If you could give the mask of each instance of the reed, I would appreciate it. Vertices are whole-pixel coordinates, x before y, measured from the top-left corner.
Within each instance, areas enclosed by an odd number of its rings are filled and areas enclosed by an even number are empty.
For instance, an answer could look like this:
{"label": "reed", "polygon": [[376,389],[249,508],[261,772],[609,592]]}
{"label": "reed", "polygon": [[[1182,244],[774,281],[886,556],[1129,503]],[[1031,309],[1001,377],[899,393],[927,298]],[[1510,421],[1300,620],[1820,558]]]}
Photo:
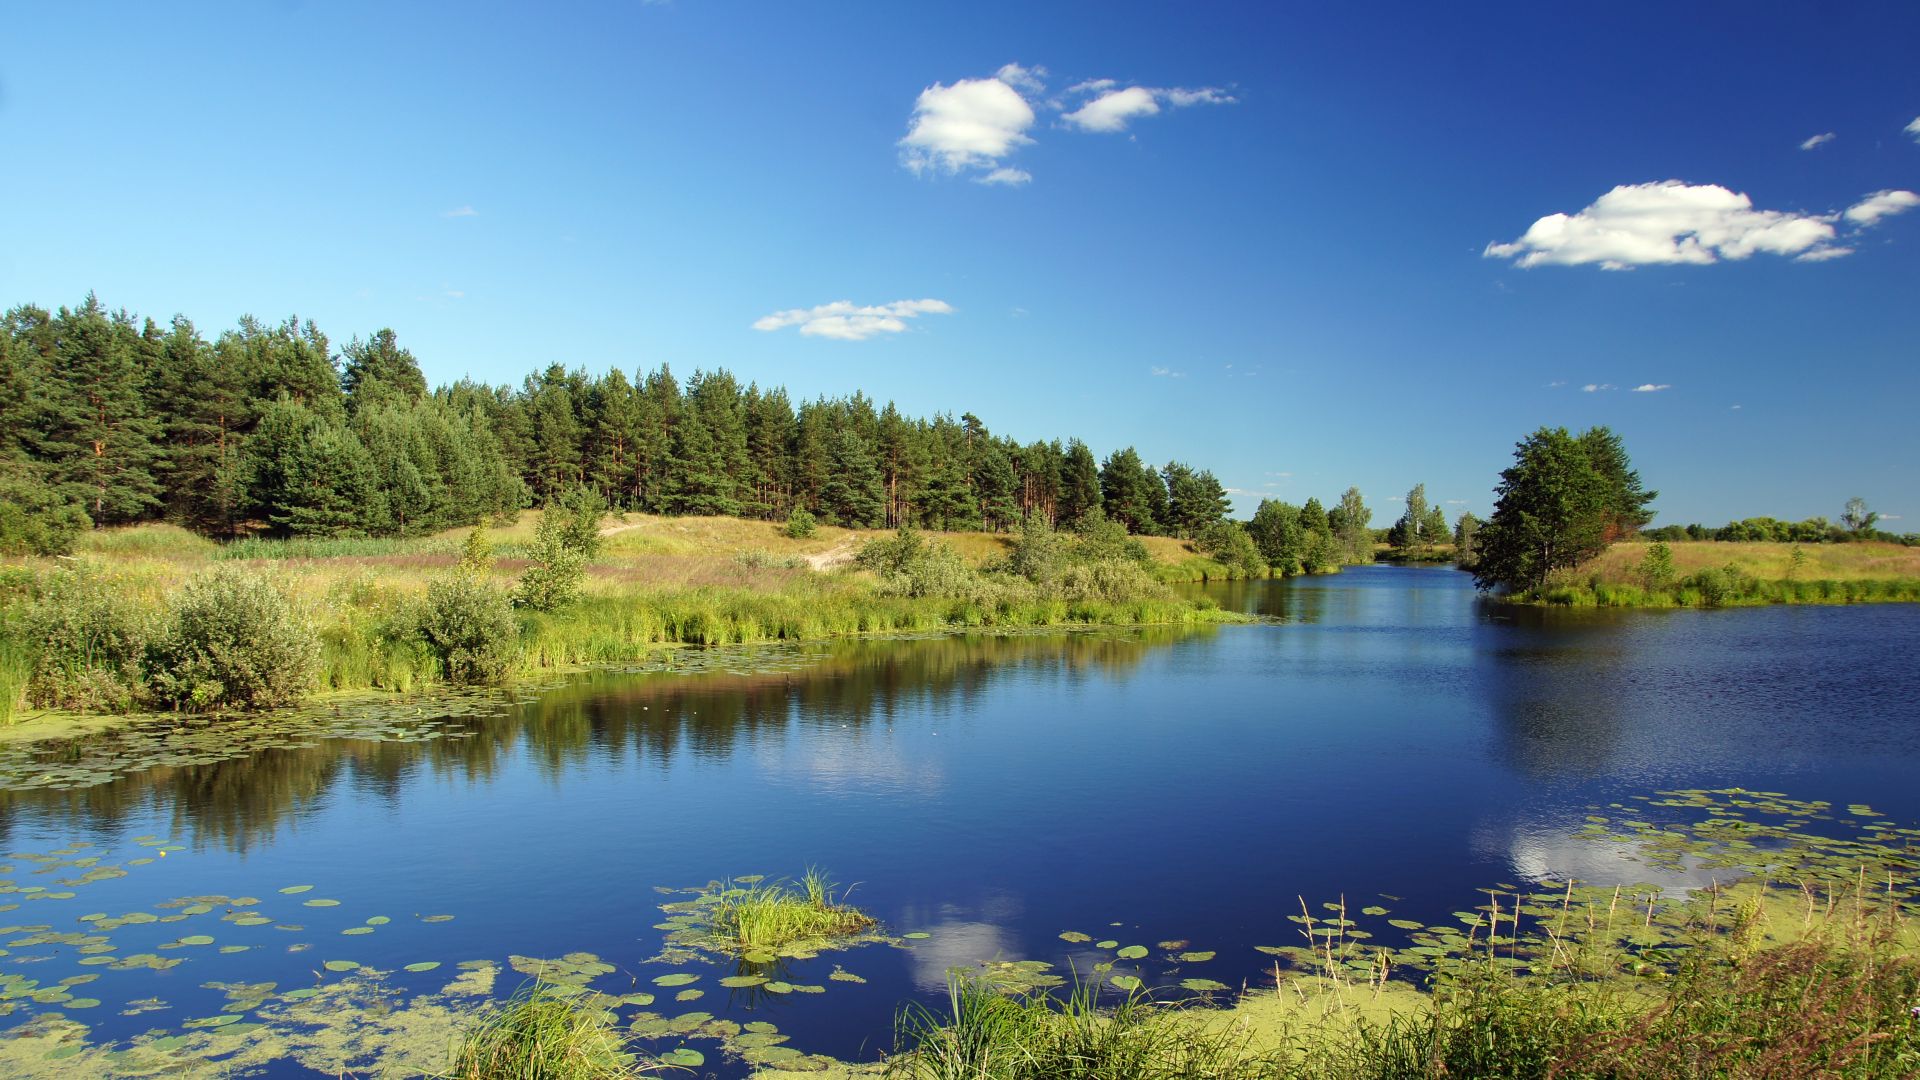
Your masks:
{"label": "reed", "polygon": [[548,985],[536,984],[516,994],[484,1017],[463,1037],[454,1052],[451,1066],[441,1080],[620,1080],[660,1069],[629,1051],[612,1014],[578,1004]]}

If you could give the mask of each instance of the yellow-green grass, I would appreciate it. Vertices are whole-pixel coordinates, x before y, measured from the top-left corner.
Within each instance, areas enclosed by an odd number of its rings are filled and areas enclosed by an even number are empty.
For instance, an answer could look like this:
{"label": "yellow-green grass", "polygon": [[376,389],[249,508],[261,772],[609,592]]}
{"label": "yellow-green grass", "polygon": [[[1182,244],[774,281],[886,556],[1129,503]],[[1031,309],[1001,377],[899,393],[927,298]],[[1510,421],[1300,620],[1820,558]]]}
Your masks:
{"label": "yellow-green grass", "polygon": [[714,897],[710,917],[714,943],[735,953],[777,953],[792,946],[863,933],[878,925],[871,916],[845,903],[834,894],[834,886],[822,873],[810,869],[800,882],[724,886]]}
{"label": "yellow-green grass", "polygon": [[[712,517],[666,518],[635,514],[609,518],[579,602],[555,613],[520,613],[517,655],[509,663],[509,675],[528,676],[592,665],[636,661],[664,644],[740,644],[953,628],[1118,625],[1229,621],[1235,616],[1168,596],[1113,602],[1046,597],[989,601],[887,596],[873,578],[850,564],[861,541],[884,534],[824,527],[810,540],[790,540],[778,523]],[[440,681],[438,663],[402,628],[432,581],[453,571],[466,529],[405,541],[252,542],[241,548],[223,547],[173,525],[146,525],[85,533],[71,560],[0,559],[0,724],[59,716],[22,710],[31,658],[6,631],[7,603],[34,576],[81,563],[106,576],[115,592],[156,613],[188,578],[233,555],[264,554],[247,560],[273,577],[314,621],[322,643],[319,692],[417,691]],[[506,527],[488,530],[501,557],[488,575],[500,588],[509,588],[528,563],[517,555],[531,541],[537,510]],[[1004,551],[1009,538],[984,532],[940,535],[978,562]],[[1159,539],[1151,550],[1178,550],[1179,542]]]}
{"label": "yellow-green grass", "polygon": [[482,1018],[464,1035],[442,1080],[612,1080],[639,1075],[652,1069],[628,1050],[626,1039],[616,1027],[613,1014],[579,1004],[553,987],[536,985],[515,995]]}
{"label": "yellow-green grass", "polygon": [[1642,542],[1619,543],[1583,565],[1556,573],[1545,589],[1506,596],[1507,601],[1577,607],[1668,608],[1920,601],[1920,549],[1880,542],[1806,545],[1764,542],[1669,542],[1673,573],[1665,582],[1648,581],[1644,564],[1652,544]]}
{"label": "yellow-green grass", "polygon": [[[1676,575],[1682,577],[1704,570],[1734,566],[1744,573],[1766,582],[1790,579],[1848,581],[1920,578],[1920,549],[1879,542],[1800,545],[1770,542],[1700,542],[1669,542]],[[1598,575],[1604,583],[1640,583],[1639,568],[1651,544],[1644,542],[1614,544],[1603,554],[1580,569],[1581,576]],[[1795,571],[1792,557],[1796,548],[1804,555],[1804,564]]]}

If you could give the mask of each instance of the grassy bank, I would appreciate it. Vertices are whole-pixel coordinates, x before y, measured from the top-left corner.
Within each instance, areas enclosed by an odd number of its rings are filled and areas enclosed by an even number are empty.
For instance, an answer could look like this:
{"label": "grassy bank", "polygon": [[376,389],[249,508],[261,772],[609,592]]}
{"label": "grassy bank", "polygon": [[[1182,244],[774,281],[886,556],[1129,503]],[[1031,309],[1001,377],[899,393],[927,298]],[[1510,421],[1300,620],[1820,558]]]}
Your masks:
{"label": "grassy bank", "polygon": [[[293,692],[257,676],[281,664],[295,664],[301,694],[378,690],[407,693],[449,683],[510,680],[597,664],[635,661],[663,645],[726,645],[959,628],[1164,624],[1235,621],[1237,616],[1174,595],[1153,580],[1174,540],[1150,543],[1153,562],[1133,568],[1071,563],[1044,581],[1009,571],[1013,541],[993,534],[945,534],[928,551],[948,558],[936,574],[879,574],[856,564],[855,556],[881,534],[826,528],[810,539],[789,538],[776,524],[731,519],[630,516],[607,519],[576,599],[551,611],[506,607],[506,597],[537,554],[537,511],[489,534],[495,558],[478,568],[460,569],[464,532],[410,540],[252,540],[223,546],[169,525],[86,533],[72,559],[0,562],[0,725],[51,712],[125,712],[140,709],[285,704]],[[194,651],[183,644],[181,598],[211,580],[221,585],[215,607],[235,599],[256,601],[255,631],[242,635],[249,647],[283,625],[311,631],[311,658],[296,643],[238,673],[219,643]],[[201,622],[219,623],[228,613],[222,608]]]}
{"label": "grassy bank", "polygon": [[1655,543],[1618,543],[1587,564],[1557,576],[1543,589],[1514,593],[1503,598],[1509,602],[1576,607],[1654,608],[1755,606],[1777,604],[1834,604],[1920,601],[1920,549],[1882,543],[1820,544],[1689,542],[1667,544],[1664,565],[1655,553]]}

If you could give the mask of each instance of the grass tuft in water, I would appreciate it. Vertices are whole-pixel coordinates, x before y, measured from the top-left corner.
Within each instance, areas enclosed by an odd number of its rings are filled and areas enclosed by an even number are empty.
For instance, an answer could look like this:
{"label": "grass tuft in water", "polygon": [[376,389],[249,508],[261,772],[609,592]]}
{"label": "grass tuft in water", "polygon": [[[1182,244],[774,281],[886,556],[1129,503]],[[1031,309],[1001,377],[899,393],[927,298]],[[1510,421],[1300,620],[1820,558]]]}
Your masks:
{"label": "grass tuft in water", "polygon": [[779,882],[747,886],[728,886],[718,893],[710,916],[715,938],[732,950],[773,952],[794,944],[862,933],[877,925],[873,918],[835,896],[835,884],[819,871],[810,868],[798,883]]}
{"label": "grass tuft in water", "polygon": [[467,1033],[456,1050],[451,1067],[441,1080],[615,1080],[657,1071],[659,1067],[630,1053],[610,1014],[573,1003],[548,984],[535,984],[510,998]]}

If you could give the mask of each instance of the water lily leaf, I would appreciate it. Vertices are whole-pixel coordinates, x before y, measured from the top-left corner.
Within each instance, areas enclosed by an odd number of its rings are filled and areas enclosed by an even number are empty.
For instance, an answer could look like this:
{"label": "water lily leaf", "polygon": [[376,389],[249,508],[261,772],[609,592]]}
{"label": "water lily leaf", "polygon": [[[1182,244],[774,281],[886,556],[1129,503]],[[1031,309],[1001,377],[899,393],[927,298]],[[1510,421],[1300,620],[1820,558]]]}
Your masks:
{"label": "water lily leaf", "polygon": [[436,914],[422,917],[422,921],[428,923],[442,923],[453,920],[456,916],[445,914]]}
{"label": "water lily leaf", "polygon": [[793,985],[784,981],[775,980],[765,984],[765,988],[769,993],[784,994],[792,993],[794,989]]}
{"label": "water lily leaf", "polygon": [[184,945],[207,945],[213,943],[214,938],[206,935],[194,935],[180,938],[179,942]]}
{"label": "water lily leaf", "polygon": [[1144,946],[1134,945],[1119,949],[1116,955],[1122,959],[1132,960],[1146,957],[1150,951]]}
{"label": "water lily leaf", "polygon": [[902,934],[902,938],[909,940],[925,940],[931,937],[930,933],[919,931]]}
{"label": "water lily leaf", "polygon": [[683,986],[699,980],[698,974],[684,973],[673,973],[654,978],[652,981],[656,986],[667,987]]}
{"label": "water lily leaf", "polygon": [[243,1017],[238,1014],[224,1014],[211,1017],[201,1018],[186,1021],[181,1026],[188,1029],[207,1028],[218,1028],[239,1022]]}
{"label": "water lily leaf", "polygon": [[704,991],[696,988],[679,991],[675,996],[676,1001],[692,1001],[704,996]]}
{"label": "water lily leaf", "polygon": [[1211,951],[1189,951],[1179,953],[1176,958],[1182,963],[1199,963],[1213,960],[1217,953]]}
{"label": "water lily leaf", "polygon": [[1138,978],[1130,975],[1115,975],[1110,978],[1110,983],[1117,988],[1130,992],[1138,990],[1142,984]]}
{"label": "water lily leaf", "polygon": [[349,928],[342,931],[342,935],[353,936],[372,934],[375,930],[371,927],[362,926]]}
{"label": "water lily leaf", "polygon": [[744,988],[762,985],[769,981],[765,976],[753,975],[746,975],[742,976],[730,976],[719,979],[720,986],[730,988]]}
{"label": "water lily leaf", "polygon": [[683,1047],[662,1056],[660,1060],[665,1064],[685,1068],[697,1068],[705,1063],[705,1055],[699,1051]]}
{"label": "water lily leaf", "polygon": [[1227,985],[1213,980],[1196,978],[1183,980],[1179,985],[1188,990],[1198,992],[1207,992],[1224,991],[1230,989]]}
{"label": "water lily leaf", "polygon": [[314,886],[306,884],[283,887],[278,890],[281,894],[294,895],[310,891]]}
{"label": "water lily leaf", "polygon": [[417,973],[434,970],[441,966],[440,962],[436,961],[426,961],[408,964],[404,966],[404,970]]}
{"label": "water lily leaf", "polygon": [[384,916],[374,916],[365,920],[366,925],[371,926],[378,926],[385,925],[391,922],[391,918]]}
{"label": "water lily leaf", "polygon": [[1118,946],[1118,941],[1113,939],[1108,939],[1096,943],[1096,947],[1102,949],[1112,949]]}
{"label": "water lily leaf", "polygon": [[331,960],[325,962],[323,966],[329,971],[342,972],[357,969],[360,965],[356,962],[340,960]]}
{"label": "water lily leaf", "polygon": [[339,906],[340,901],[332,899],[312,899],[304,902],[304,906],[322,908]]}
{"label": "water lily leaf", "polygon": [[1077,931],[1067,931],[1058,935],[1061,940],[1071,943],[1080,943],[1087,942],[1092,940],[1091,936]]}

